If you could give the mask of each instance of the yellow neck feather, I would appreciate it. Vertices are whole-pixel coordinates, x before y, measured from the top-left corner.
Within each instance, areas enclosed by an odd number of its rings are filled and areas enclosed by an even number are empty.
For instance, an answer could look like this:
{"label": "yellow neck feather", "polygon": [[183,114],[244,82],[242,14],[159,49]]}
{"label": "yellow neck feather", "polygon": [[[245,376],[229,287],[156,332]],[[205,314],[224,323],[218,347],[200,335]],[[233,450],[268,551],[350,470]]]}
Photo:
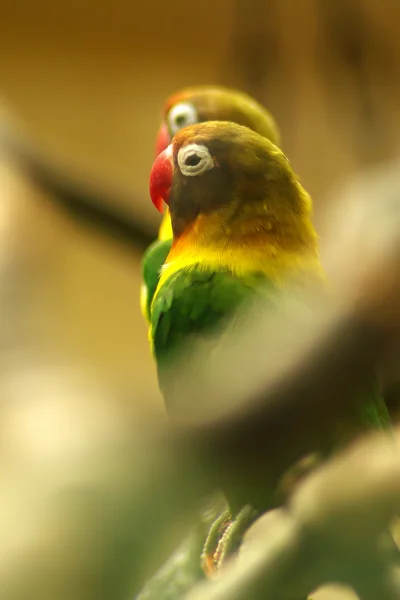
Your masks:
{"label": "yellow neck feather", "polygon": [[174,241],[171,251],[162,269],[158,290],[169,277],[179,270],[195,268],[200,270],[209,271],[229,270],[240,277],[253,272],[263,273],[279,285],[291,275],[299,279],[309,279],[310,275],[323,279],[324,277],[318,254],[318,238],[308,215],[290,215],[285,221],[275,225],[272,217],[250,214],[229,221],[228,208],[211,215],[200,215],[184,234]]}
{"label": "yellow neck feather", "polygon": [[159,240],[163,241],[167,240],[171,240],[173,237],[172,227],[170,213],[168,208],[166,206],[165,212],[163,215],[162,221],[160,225],[158,237]]}

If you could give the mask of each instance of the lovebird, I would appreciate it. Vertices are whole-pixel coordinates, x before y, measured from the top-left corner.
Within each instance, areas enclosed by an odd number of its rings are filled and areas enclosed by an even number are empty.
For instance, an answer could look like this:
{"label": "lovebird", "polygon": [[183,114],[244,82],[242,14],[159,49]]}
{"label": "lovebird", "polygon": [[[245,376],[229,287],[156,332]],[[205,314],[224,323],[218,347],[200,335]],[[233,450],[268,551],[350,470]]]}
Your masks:
{"label": "lovebird", "polygon": [[[164,264],[150,308],[149,338],[157,366],[159,382],[168,413],[174,418],[176,408],[168,377],[168,370],[187,343],[213,336],[216,345],[228,324],[240,319],[250,300],[262,297],[274,308],[290,284],[308,285],[310,281],[320,283],[322,293],[328,293],[325,274],[320,262],[317,233],[312,222],[312,200],[299,182],[283,152],[271,141],[248,128],[234,123],[209,121],[187,127],[176,133],[170,145],[156,159],[150,175],[150,196],[155,207],[161,211],[164,203],[169,206],[174,240]],[[226,547],[216,553],[226,552],[230,542],[237,536],[237,526],[243,517],[247,523],[257,515],[276,506],[274,491],[263,483],[264,473],[259,473],[259,480],[254,487],[239,484],[230,489],[222,484],[231,512],[224,520],[226,531],[222,537]],[[386,409],[373,375],[360,394],[362,409],[352,416],[348,426],[351,432],[371,427],[385,428],[389,423]],[[268,461],[265,457],[265,475],[267,483]],[[333,446],[323,450],[329,452],[336,446],[333,440]],[[338,426],[339,433],[344,426],[341,422]]]}
{"label": "lovebird", "polygon": [[[184,127],[198,123],[213,120],[234,122],[249,127],[278,145],[280,144],[280,133],[273,117],[263,106],[246,94],[239,91],[221,86],[207,86],[203,85],[184,89],[169,97],[164,106],[162,122],[156,140],[156,156],[168,147],[174,135]],[[170,250],[173,236],[169,211],[167,206],[160,226],[158,239],[151,245],[143,256],[142,265],[142,276],[143,280],[140,297],[141,310],[145,319],[149,321],[149,309],[153,295],[158,283],[160,269]]]}

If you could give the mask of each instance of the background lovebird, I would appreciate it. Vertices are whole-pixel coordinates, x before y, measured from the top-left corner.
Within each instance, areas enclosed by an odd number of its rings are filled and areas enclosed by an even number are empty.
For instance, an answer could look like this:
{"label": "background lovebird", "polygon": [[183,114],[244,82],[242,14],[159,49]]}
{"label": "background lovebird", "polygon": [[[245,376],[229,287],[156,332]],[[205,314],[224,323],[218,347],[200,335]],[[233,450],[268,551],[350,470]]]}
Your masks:
{"label": "background lovebird", "polygon": [[[156,139],[156,156],[168,147],[174,135],[183,128],[197,123],[216,120],[233,122],[246,126],[262,135],[276,144],[280,144],[280,136],[278,128],[271,114],[260,104],[246,94],[233,89],[217,86],[198,86],[184,89],[171,96],[166,102],[164,106],[162,122]],[[150,246],[144,255],[142,263],[142,270],[143,282],[141,290],[141,310],[144,317],[149,321],[149,309],[154,292],[157,286],[160,269],[170,250],[173,235],[169,211],[167,206],[160,226],[158,239]]]}
{"label": "background lovebird", "polygon": [[[310,197],[298,181],[282,151],[270,141],[248,128],[227,122],[208,122],[187,127],[175,135],[171,144],[155,161],[150,178],[150,194],[155,207],[161,211],[164,202],[169,205],[173,232],[173,243],[165,262],[151,306],[149,335],[158,370],[159,384],[165,400],[167,410],[172,417],[182,414],[182,406],[177,407],[174,401],[174,381],[171,386],[170,369],[181,356],[185,344],[213,336],[213,341],[217,344],[227,325],[240,318],[251,299],[264,298],[274,310],[286,292],[287,283],[303,286],[320,281],[321,291],[325,294],[325,276],[319,260],[318,238],[311,219],[312,202]],[[316,449],[326,454],[360,430],[369,427],[387,427],[388,421],[387,412],[372,373],[360,392],[359,407],[350,414],[348,423],[338,423],[338,439],[326,440],[326,448]],[[258,513],[276,506],[275,492],[268,485],[268,461],[274,457],[264,457],[265,472],[258,471],[252,486],[248,480],[230,487],[227,481],[221,482],[231,510],[228,527],[235,527],[235,521],[244,506],[251,506]],[[189,396],[187,410],[191,411]],[[172,376],[179,377],[179,369]]]}

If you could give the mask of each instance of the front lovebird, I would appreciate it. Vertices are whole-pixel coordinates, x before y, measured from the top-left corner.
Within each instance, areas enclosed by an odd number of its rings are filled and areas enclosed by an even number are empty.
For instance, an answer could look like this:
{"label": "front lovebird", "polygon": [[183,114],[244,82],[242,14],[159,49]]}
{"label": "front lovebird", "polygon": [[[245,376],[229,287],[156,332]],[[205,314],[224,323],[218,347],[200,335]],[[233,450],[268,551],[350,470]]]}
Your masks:
{"label": "front lovebird", "polygon": [[[216,120],[233,122],[249,127],[278,145],[280,141],[279,130],[271,114],[262,106],[248,95],[239,91],[221,86],[207,86],[203,85],[184,89],[176,93],[167,100],[164,106],[162,122],[156,139],[156,156],[166,149],[175,134],[183,128],[197,123]],[[173,236],[170,216],[168,208],[166,208],[159,231],[158,239],[149,247],[144,256],[142,264],[143,278],[143,284],[141,290],[141,308],[143,316],[149,321],[149,309],[158,281],[160,269],[164,262],[170,250]]]}
{"label": "front lovebird", "polygon": [[[150,178],[151,199],[158,210],[162,210],[163,201],[169,205],[173,231],[173,242],[163,268],[150,310],[150,339],[157,364],[159,381],[168,411],[172,417],[178,413],[169,383],[168,372],[185,343],[212,337],[216,345],[227,324],[240,317],[247,301],[261,297],[270,302],[271,310],[278,304],[289,282],[302,286],[317,282],[325,294],[325,276],[319,260],[318,238],[311,220],[312,201],[309,195],[299,183],[282,151],[269,140],[246,127],[226,122],[208,122],[187,127],[175,135],[169,147],[159,155],[153,166]],[[253,487],[236,483],[234,489],[221,482],[232,513],[215,526],[226,530],[217,548],[212,549],[212,560],[216,561],[235,545],[239,527],[247,524],[258,514],[277,506],[275,491],[267,486],[268,461],[274,457],[265,457],[265,473],[258,472],[258,480]],[[327,448],[317,450],[326,454],[344,441],[349,434],[367,427],[383,427],[387,425],[387,413],[373,376],[360,393],[362,408],[349,418],[348,430],[337,434],[340,439],[327,441]],[[338,424],[338,433],[343,429],[343,423]]]}
{"label": "front lovebird", "polygon": [[[172,246],[161,272],[160,280],[151,305],[150,337],[159,371],[161,389],[163,385],[162,368],[189,337],[207,335],[210,329],[218,327],[229,317],[236,315],[243,301],[255,296],[268,296],[267,288],[275,291],[284,288],[288,278],[307,281],[312,277],[323,284],[324,276],[319,257],[318,238],[311,220],[311,198],[299,183],[282,151],[271,142],[248,128],[233,123],[212,121],[184,128],[176,134],[170,146],[158,156],[153,166],[150,178],[150,194],[154,205],[161,211],[164,202],[169,206],[173,230]],[[165,397],[167,408],[171,409],[170,398]]]}

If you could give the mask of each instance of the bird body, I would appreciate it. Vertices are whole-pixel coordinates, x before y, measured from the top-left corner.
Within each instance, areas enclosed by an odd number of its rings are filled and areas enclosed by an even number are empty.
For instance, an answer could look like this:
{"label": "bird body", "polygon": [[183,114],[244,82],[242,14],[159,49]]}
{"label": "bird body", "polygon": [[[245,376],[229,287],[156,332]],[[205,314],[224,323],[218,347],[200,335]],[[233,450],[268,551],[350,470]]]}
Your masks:
{"label": "bird body", "polygon": [[324,285],[324,275],[319,259],[318,238],[311,220],[311,199],[294,175],[284,154],[270,141],[245,127],[226,122],[209,122],[185,128],[177,134],[171,146],[157,158],[152,173],[151,193],[154,203],[161,209],[163,200],[167,199],[170,207],[174,236],[151,303],[150,338],[159,369],[161,387],[163,366],[188,339],[209,335],[212,329],[220,329],[231,318],[240,318],[242,304],[258,297],[268,298],[272,302],[279,302],[277,293],[286,287],[288,281],[306,285],[311,279]]}
{"label": "bird body", "polygon": [[[149,336],[158,371],[159,382],[169,415],[181,415],[182,405],[176,406],[174,380],[171,387],[170,368],[182,359],[182,350],[205,337],[218,343],[229,323],[240,317],[253,299],[261,298],[273,308],[278,306],[287,290],[293,290],[293,283],[302,287],[316,284],[322,292],[327,294],[326,277],[319,260],[318,238],[311,219],[312,202],[308,194],[300,184],[283,152],[270,141],[246,127],[227,122],[208,122],[187,127],[176,134],[170,146],[160,154],[154,163],[150,179],[150,195],[155,206],[161,211],[164,201],[169,205],[173,234],[173,240],[161,271],[150,307]],[[232,481],[230,473],[221,475],[221,483],[228,501],[231,513],[222,516],[227,528],[216,549],[206,543],[204,556],[206,572],[228,552],[237,547],[238,532],[261,512],[272,508],[278,504],[276,491],[268,483],[268,457],[265,458],[263,473],[249,465],[243,482]],[[316,449],[325,456],[361,430],[371,427],[385,428],[389,423],[387,411],[375,378],[372,372],[371,377],[359,391],[359,408],[349,412],[348,420],[337,424],[335,440],[326,440],[325,447]],[[173,378],[179,378],[179,370],[174,370]],[[216,532],[212,531],[209,539],[214,540]],[[186,409],[190,411],[190,398]]]}

